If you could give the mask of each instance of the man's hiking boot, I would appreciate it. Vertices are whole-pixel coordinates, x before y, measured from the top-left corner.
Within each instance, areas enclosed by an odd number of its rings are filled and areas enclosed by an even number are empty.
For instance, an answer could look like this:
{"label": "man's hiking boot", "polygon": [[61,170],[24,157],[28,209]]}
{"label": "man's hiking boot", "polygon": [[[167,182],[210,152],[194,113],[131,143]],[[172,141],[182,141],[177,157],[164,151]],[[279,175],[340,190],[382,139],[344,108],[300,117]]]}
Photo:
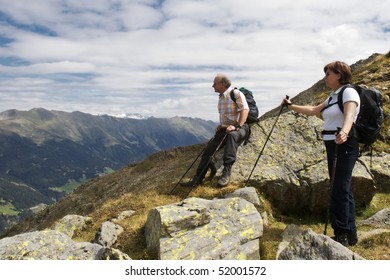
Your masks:
{"label": "man's hiking boot", "polygon": [[218,181],[218,185],[219,187],[223,187],[229,184],[230,180],[231,170],[231,166],[224,166],[224,169],[223,169],[221,178]]}
{"label": "man's hiking boot", "polygon": [[337,234],[333,237],[331,237],[331,238],[339,243],[344,246],[347,247],[350,245],[348,241],[348,235],[345,233],[340,233],[342,234]]}
{"label": "man's hiking boot", "polygon": [[194,176],[192,179],[187,182],[184,182],[180,183],[180,186],[185,187],[195,187],[201,184],[202,183],[197,176]]}

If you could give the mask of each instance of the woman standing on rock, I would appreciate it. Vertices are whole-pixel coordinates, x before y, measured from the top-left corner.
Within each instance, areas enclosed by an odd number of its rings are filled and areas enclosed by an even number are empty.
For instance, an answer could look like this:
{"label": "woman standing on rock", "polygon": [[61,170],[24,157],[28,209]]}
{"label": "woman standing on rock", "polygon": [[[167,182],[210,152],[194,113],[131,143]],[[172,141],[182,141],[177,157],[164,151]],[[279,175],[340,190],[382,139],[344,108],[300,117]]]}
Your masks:
{"label": "woman standing on rock", "polygon": [[[357,234],[355,222],[355,203],[351,188],[352,172],[359,153],[359,146],[356,138],[352,136],[353,123],[355,122],[360,109],[360,99],[356,90],[350,87],[345,88],[343,94],[343,113],[337,105],[338,95],[345,85],[351,84],[352,76],[351,68],[344,62],[336,61],[326,65],[324,68],[325,75],[324,80],[326,84],[332,91],[327,99],[322,103],[316,106],[306,105],[305,106],[292,104],[290,100],[284,99],[282,104],[295,111],[309,116],[322,115],[324,122],[323,138],[327,154],[329,176],[333,181],[330,204],[330,209],[332,220],[332,226],[335,235],[334,239],[345,246],[354,245],[357,243]],[[334,159],[337,150],[337,161],[334,179],[332,178]]]}

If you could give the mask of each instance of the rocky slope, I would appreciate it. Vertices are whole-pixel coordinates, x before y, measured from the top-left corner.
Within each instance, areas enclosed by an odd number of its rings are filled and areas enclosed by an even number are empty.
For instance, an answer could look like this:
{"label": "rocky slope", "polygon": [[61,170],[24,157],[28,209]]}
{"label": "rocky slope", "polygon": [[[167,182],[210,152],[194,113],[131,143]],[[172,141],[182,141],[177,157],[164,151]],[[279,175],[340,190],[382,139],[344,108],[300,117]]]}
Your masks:
{"label": "rocky slope", "polygon": [[[152,155],[142,162],[130,165],[114,173],[88,182],[60,201],[9,230],[5,235],[10,236],[22,233],[50,228],[69,213],[92,217],[92,223],[85,229],[79,231],[76,237],[78,241],[92,241],[101,224],[118,216],[124,211],[133,210],[136,214],[119,222],[123,229],[114,247],[135,259],[158,258],[147,246],[146,228],[156,228],[156,222],[150,222],[153,226],[146,226],[149,213],[162,212],[160,207],[167,206],[168,211],[173,205],[186,205],[183,201],[188,189],[179,188],[175,193],[168,195],[180,178],[203,148],[203,144],[169,150]],[[324,160],[325,156],[320,137],[321,120],[314,117],[305,117],[289,112],[283,112],[249,183],[255,189],[262,204],[256,207],[264,224],[263,234],[259,241],[263,258],[275,258],[276,254],[267,254],[273,247],[267,247],[267,243],[273,244],[277,239],[282,242],[280,224],[287,225],[296,221],[303,229],[309,225],[315,227],[316,235],[312,231],[306,230],[298,234],[306,237],[289,238],[290,249],[298,248],[302,252],[306,251],[305,244],[299,243],[302,238],[324,244],[330,241],[329,236],[315,236],[323,231],[323,213],[327,203],[327,194],[329,187]],[[370,157],[362,157],[355,170],[353,177],[357,201],[359,202],[358,229],[361,234],[368,234],[377,227],[381,230],[375,233],[375,238],[365,238],[352,249],[356,254],[347,252],[348,258],[359,258],[390,259],[389,247],[388,216],[381,218],[381,222],[375,225],[364,223],[369,216],[381,210],[386,211],[389,201],[389,136],[389,87],[390,55],[376,55],[366,62],[358,63],[356,79],[373,78],[372,84],[381,89],[385,102],[385,123],[380,140],[374,146],[373,164],[370,168]],[[239,149],[238,160],[234,167],[231,186],[221,189],[214,188],[215,179],[191,191],[189,197],[208,199],[222,197],[238,188],[246,187],[245,182],[272,126],[276,120],[271,111],[259,124],[252,127],[251,142]],[[311,102],[315,103],[322,98],[325,90],[313,86]],[[279,258],[292,258],[290,253],[285,252]],[[307,100],[297,96],[294,102],[299,103]],[[293,255],[297,258],[311,258],[305,257]],[[198,209],[195,213],[204,213]],[[372,251],[376,251],[376,255],[372,256]],[[207,225],[206,218],[202,220]],[[174,230],[170,233],[177,235]],[[273,111],[278,112],[280,107]],[[341,251],[336,248],[336,253]]]}

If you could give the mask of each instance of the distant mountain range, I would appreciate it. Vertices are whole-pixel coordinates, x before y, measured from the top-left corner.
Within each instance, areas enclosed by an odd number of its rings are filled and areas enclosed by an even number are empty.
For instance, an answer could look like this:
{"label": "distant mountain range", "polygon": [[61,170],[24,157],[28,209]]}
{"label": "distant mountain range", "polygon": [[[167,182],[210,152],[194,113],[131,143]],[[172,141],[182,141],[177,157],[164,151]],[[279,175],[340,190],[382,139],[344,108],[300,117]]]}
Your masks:
{"label": "distant mountain range", "polygon": [[0,233],[4,225],[23,216],[29,215],[36,206],[42,204],[50,204],[65,196],[81,183],[87,180],[119,169],[131,163],[135,163],[156,152],[180,146],[186,146],[203,142],[209,139],[213,134],[216,125],[214,122],[191,118],[176,117],[168,119],[160,118],[119,118],[106,115],[96,116],[80,112],[69,113],[38,108],[27,111],[10,110],[0,113]]}

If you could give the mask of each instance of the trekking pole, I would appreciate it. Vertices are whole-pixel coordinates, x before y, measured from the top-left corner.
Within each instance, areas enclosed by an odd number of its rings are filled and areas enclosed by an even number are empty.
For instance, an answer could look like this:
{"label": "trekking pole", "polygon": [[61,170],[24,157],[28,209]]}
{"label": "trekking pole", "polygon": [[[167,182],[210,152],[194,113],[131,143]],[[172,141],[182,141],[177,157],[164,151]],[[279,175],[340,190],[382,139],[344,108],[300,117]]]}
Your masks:
{"label": "trekking pole", "polygon": [[205,150],[208,144],[213,140],[215,136],[213,137],[208,141],[206,145],[198,155],[186,171],[174,187],[169,193],[170,196],[173,192],[175,190],[182,180],[186,175],[198,159],[203,153]]}
{"label": "trekking pole", "polygon": [[[199,174],[203,174],[207,169],[212,159],[216,153],[220,148],[226,138],[228,133],[226,132],[223,138],[213,153],[210,157],[207,164],[203,167],[202,172]],[[192,185],[189,191],[184,197],[184,199],[188,197],[189,193],[190,194],[194,187]]]}
{"label": "trekking pole", "polygon": [[[268,135],[260,153],[256,161],[248,178],[245,183],[245,185],[247,185],[257,164],[262,154],[269,139],[273,131],[280,116],[284,108],[285,107],[288,105],[284,104],[283,104],[272,127],[269,134]],[[287,101],[289,98],[289,97],[287,94],[286,97]]]}
{"label": "trekking pole", "polygon": [[[330,196],[327,208],[326,219],[324,231],[324,235],[328,234],[327,233],[327,228],[330,217],[330,211],[331,197],[334,186],[334,181],[336,173],[336,169],[338,153],[338,144],[336,144],[334,152],[333,164],[332,169],[331,179],[330,186]],[[337,129],[337,135],[340,131],[341,129],[339,126]]]}

